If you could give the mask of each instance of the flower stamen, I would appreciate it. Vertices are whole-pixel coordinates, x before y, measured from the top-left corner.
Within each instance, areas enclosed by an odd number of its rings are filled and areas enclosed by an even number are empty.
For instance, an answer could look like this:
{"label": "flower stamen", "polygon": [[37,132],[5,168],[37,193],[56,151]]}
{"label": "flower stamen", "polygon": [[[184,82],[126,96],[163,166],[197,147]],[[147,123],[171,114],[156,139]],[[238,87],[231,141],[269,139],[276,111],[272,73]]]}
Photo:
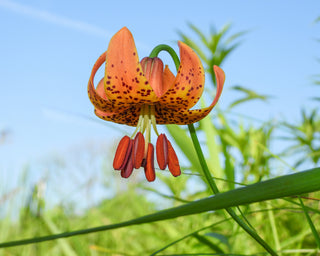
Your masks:
{"label": "flower stamen", "polygon": [[[119,143],[118,147],[117,148],[113,163],[113,168],[116,170],[121,170],[126,164],[129,156],[130,150],[130,143],[131,139],[127,136],[124,136]],[[132,148],[132,145],[131,146]]]}
{"label": "flower stamen", "polygon": [[157,136],[158,136],[156,144],[156,154],[158,165],[161,170],[165,170],[167,167],[173,176],[179,176],[181,172],[177,156],[170,142],[167,138],[165,134],[159,134],[156,127],[155,106],[143,104],[141,107],[139,120],[136,128],[131,138],[125,136],[122,138],[116,151],[113,166],[115,170],[121,170],[121,177],[127,178],[131,175],[134,169],[144,168],[145,174],[148,181],[155,181],[154,154],[154,147],[152,143],[150,143],[151,139],[151,127],[153,128]]}
{"label": "flower stamen", "polygon": [[160,134],[158,137],[156,144],[156,151],[157,161],[160,169],[163,170],[167,167],[168,163],[168,142],[166,137],[165,134]]}
{"label": "flower stamen", "polygon": [[143,160],[145,157],[145,140],[142,133],[140,132],[139,131],[135,137],[133,147],[133,151],[132,156],[133,154],[133,165],[135,169],[141,168]]}
{"label": "flower stamen", "polygon": [[[121,170],[121,177],[125,178],[129,178],[133,171],[133,160],[132,153],[130,152],[130,154],[127,162],[124,168],[122,169]],[[132,150],[132,146],[131,149],[130,151],[133,151]]]}
{"label": "flower stamen", "polygon": [[171,144],[169,140],[167,140],[168,146],[168,166],[169,170],[174,177],[179,176],[181,173],[178,157],[177,156],[174,149]]}
{"label": "flower stamen", "polygon": [[150,182],[154,181],[155,180],[155,176],[154,159],[154,146],[150,143],[149,142],[148,146],[146,162],[145,167],[144,167],[146,179]]}

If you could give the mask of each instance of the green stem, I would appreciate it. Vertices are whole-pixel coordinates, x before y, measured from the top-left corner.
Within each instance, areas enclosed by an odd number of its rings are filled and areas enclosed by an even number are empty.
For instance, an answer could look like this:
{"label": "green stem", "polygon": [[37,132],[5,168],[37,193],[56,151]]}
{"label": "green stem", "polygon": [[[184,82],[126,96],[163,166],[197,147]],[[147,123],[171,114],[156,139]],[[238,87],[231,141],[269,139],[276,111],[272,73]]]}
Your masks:
{"label": "green stem", "polygon": [[203,173],[210,187],[214,194],[218,194],[219,192],[218,188],[213,179],[211,176],[210,172],[203,154],[199,141],[197,137],[195,129],[193,124],[189,124],[188,126],[191,138],[200,163],[203,171]]}
{"label": "green stem", "polygon": [[[203,154],[195,129],[193,124],[189,124],[188,126],[191,138],[202,168],[203,173],[210,187],[214,194],[218,194],[219,190],[214,180],[211,176],[209,169]],[[238,217],[234,211],[230,208],[226,208],[226,210],[229,214],[239,225],[241,227],[254,239],[268,252],[272,255],[277,255],[277,254],[259,235],[246,224],[243,220]]]}
{"label": "green stem", "polygon": [[[214,194],[218,194],[219,190],[214,180],[211,176],[209,169],[203,154],[195,129],[193,124],[189,124],[188,126],[191,138],[202,168],[203,173],[210,187]],[[230,208],[226,208],[226,210],[233,219],[254,239],[272,255],[277,255],[277,254],[259,235],[246,224],[243,220],[238,217],[234,211]]]}
{"label": "green stem", "polygon": [[[193,124],[189,124],[188,126],[191,137],[192,140],[199,160],[202,168],[203,173],[210,187],[214,194],[218,194],[219,192],[218,188],[214,181],[214,180],[211,176],[210,172],[205,160],[196,132]],[[246,224],[243,220],[238,217],[234,211],[230,208],[226,208],[226,210],[229,214],[247,233],[253,238],[272,255],[276,256],[277,254],[259,235]]]}
{"label": "green stem", "polygon": [[[274,240],[275,246],[277,250],[277,251],[281,251],[281,246],[279,237],[274,214],[272,210],[270,210],[266,213],[268,213],[269,221],[271,226],[272,236]],[[271,203],[269,202],[267,202],[267,207],[268,209],[271,208]],[[279,253],[279,256],[283,255],[280,253]]]}
{"label": "green stem", "polygon": [[[188,125],[189,130],[192,140],[194,146],[203,171],[203,173],[210,187],[214,194],[218,194],[219,192],[218,188],[213,179],[211,175],[204,157],[199,141],[196,134],[195,129],[193,123]],[[251,236],[262,246],[272,255],[277,255],[275,251],[253,230],[241,219],[235,213],[231,208],[227,208],[226,210],[233,219]],[[171,56],[175,64],[177,72],[178,71],[180,64],[179,58],[174,50],[169,45],[161,44],[153,49],[149,56],[150,58],[157,57],[161,51],[167,51]]]}
{"label": "green stem", "polygon": [[177,71],[178,71],[180,65],[180,61],[178,56],[172,47],[169,46],[164,44],[159,44],[161,45],[156,46],[152,51],[149,56],[151,58],[157,57],[161,51],[165,51],[169,53],[173,60]]}

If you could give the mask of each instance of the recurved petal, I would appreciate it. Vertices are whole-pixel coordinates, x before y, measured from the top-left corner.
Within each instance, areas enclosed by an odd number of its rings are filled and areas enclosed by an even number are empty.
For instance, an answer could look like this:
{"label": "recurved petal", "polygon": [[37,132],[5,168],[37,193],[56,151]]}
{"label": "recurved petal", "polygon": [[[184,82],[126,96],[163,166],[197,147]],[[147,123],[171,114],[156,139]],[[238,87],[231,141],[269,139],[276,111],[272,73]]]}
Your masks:
{"label": "recurved petal", "polygon": [[138,103],[150,103],[158,100],[143,72],[139,60],[133,37],[130,31],[125,27],[124,27],[114,35],[110,41],[106,56],[106,62],[104,82],[106,94],[109,100],[113,103],[117,105],[120,103],[125,106]]}
{"label": "recurved petal", "polygon": [[103,99],[108,100],[106,94],[104,90],[104,86],[103,81],[104,79],[102,78],[99,82],[96,88],[96,93],[97,91],[98,95],[102,97]]}
{"label": "recurved petal", "polygon": [[138,105],[134,105],[115,113],[116,112],[105,112],[98,110],[100,109],[95,109],[95,114],[100,118],[107,121],[110,121],[121,124],[125,124],[131,126],[136,126],[138,122],[141,108],[142,107]]}
{"label": "recurved petal", "polygon": [[111,102],[107,99],[105,94],[101,91],[101,85],[99,91],[99,92],[95,89],[94,84],[94,77],[97,71],[100,67],[105,61],[106,57],[106,52],[104,52],[98,59],[94,65],[94,66],[91,73],[88,84],[88,92],[89,98],[92,103],[95,107],[96,108],[102,111],[106,111],[108,112],[117,110],[112,106]]}
{"label": "recurved petal", "polygon": [[178,109],[170,108],[166,106],[162,105],[157,105],[155,108],[155,115],[157,124],[174,124],[183,125],[197,122],[199,121],[209,114],[218,101],[220,96],[222,92],[223,86],[225,79],[225,75],[223,70],[217,66],[214,66],[214,70],[217,82],[217,90],[216,95],[213,101],[210,106],[202,109],[189,110],[183,109]]}
{"label": "recurved petal", "polygon": [[188,46],[179,40],[178,44],[180,49],[180,66],[175,80],[171,88],[163,96],[160,100],[160,103],[169,107],[176,108],[184,109],[188,109],[194,106],[200,98],[203,92],[204,86],[205,75],[203,67],[201,62],[199,58],[195,52]]}

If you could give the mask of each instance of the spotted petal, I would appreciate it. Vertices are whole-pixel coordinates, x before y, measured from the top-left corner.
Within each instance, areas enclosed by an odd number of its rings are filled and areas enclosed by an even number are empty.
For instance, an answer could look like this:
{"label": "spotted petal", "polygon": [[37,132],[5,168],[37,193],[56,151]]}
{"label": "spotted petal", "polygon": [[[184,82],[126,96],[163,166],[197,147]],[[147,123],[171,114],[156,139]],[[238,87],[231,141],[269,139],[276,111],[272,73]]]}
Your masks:
{"label": "spotted petal", "polygon": [[209,114],[218,101],[219,98],[222,92],[223,86],[225,79],[225,75],[223,70],[217,66],[214,66],[214,70],[217,82],[217,90],[216,95],[213,101],[210,106],[202,109],[189,110],[183,109],[178,110],[168,107],[164,105],[157,105],[155,108],[155,113],[156,119],[158,124],[175,124],[182,125],[187,124],[194,123],[199,121]]}
{"label": "spotted petal", "polygon": [[98,110],[100,109],[95,109],[95,114],[100,118],[107,121],[110,121],[121,124],[125,124],[131,126],[136,126],[138,122],[141,109],[141,106],[137,105],[133,105],[126,109],[121,110],[121,111],[116,113],[114,112],[105,112]]}
{"label": "spotted petal", "polygon": [[[127,124],[132,126],[136,126],[138,119],[141,107],[142,106],[130,106],[130,107],[119,109],[117,109],[117,111],[112,110],[112,112],[105,112],[98,109],[95,109],[95,114],[102,119],[108,121],[110,121],[122,124]],[[96,91],[103,99],[106,99],[107,97],[104,90],[103,79],[101,79],[97,86]]]}
{"label": "spotted petal", "polygon": [[109,100],[116,106],[127,106],[132,104],[149,103],[159,101],[152,89],[143,72],[139,60],[133,37],[130,31],[125,26],[111,38],[106,56],[105,76],[104,81],[106,94]]}
{"label": "spotted petal", "polygon": [[160,100],[161,104],[171,108],[188,109],[192,107],[197,103],[201,96],[203,92],[205,75],[203,67],[199,58],[195,52],[188,46],[179,40],[178,44],[180,49],[180,66],[175,80],[171,88],[167,92]]}
{"label": "spotted petal", "polygon": [[88,84],[88,92],[89,98],[92,103],[95,107],[96,108],[102,111],[106,111],[108,112],[113,111],[117,111],[117,110],[107,98],[106,96],[102,94],[100,89],[100,93],[95,89],[94,82],[94,77],[97,71],[105,61],[106,57],[106,52],[104,52],[98,59],[94,65],[94,66],[91,73]]}

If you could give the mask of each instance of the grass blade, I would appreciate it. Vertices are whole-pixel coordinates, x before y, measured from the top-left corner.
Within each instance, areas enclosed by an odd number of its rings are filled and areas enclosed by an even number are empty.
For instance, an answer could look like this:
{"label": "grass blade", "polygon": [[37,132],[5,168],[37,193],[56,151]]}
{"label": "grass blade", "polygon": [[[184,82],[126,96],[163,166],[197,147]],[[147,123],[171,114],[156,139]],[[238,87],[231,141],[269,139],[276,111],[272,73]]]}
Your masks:
{"label": "grass blade", "polygon": [[40,237],[0,243],[0,248],[10,247],[35,243],[47,241],[74,236],[109,230],[135,225],[170,219],[179,217],[208,211],[212,211],[231,207],[241,205],[273,199],[303,194],[320,190],[320,167],[288,175],[283,176],[236,189],[210,197],[179,206],[160,211],[134,219],[119,223],[80,230],[70,232],[66,232],[54,235]]}
{"label": "grass blade", "polygon": [[300,196],[299,199],[299,200],[305,215],[309,225],[314,237],[318,247],[320,250],[320,238],[319,234],[316,229],[309,215],[308,211],[304,205],[303,201],[302,200]]}

